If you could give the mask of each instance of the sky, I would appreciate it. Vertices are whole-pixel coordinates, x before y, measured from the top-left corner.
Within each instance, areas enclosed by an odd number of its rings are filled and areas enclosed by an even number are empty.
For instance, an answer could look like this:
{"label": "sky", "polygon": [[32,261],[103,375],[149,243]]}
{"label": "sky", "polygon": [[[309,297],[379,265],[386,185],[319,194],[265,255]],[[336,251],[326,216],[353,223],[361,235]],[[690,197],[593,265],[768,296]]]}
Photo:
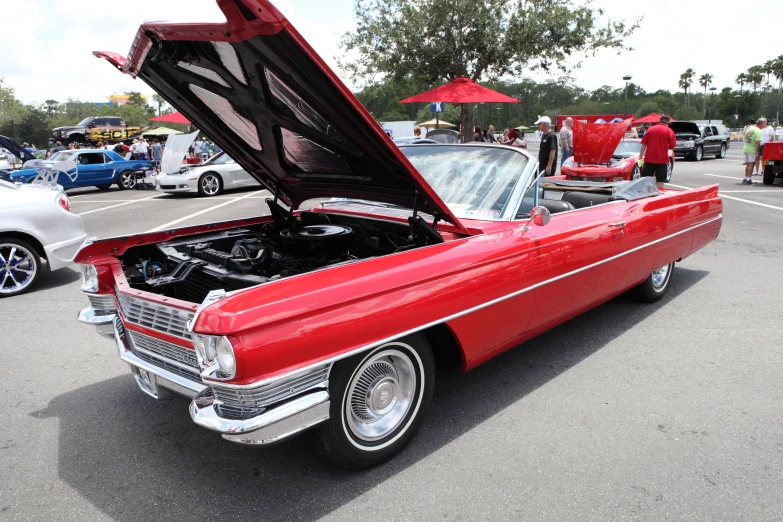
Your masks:
{"label": "sky", "polygon": [[[95,102],[104,101],[108,95],[134,90],[147,94],[154,94],[146,85],[116,71],[106,62],[91,56],[93,50],[108,50],[126,56],[140,23],[153,20],[180,22],[212,22],[225,20],[214,0],[137,0],[129,4],[104,4],[81,0],[24,0],[24,17],[13,23],[7,18],[0,33],[0,48],[5,50],[0,59],[0,75],[22,101],[41,103],[49,99],[63,101],[69,98]],[[571,74],[576,85],[590,90],[602,86],[623,87],[623,75],[632,75],[633,81],[649,92],[661,89],[675,91],[680,74],[691,66],[699,74],[712,73],[717,89],[733,85],[736,74],[783,53],[774,34],[762,38],[752,31],[767,21],[783,20],[783,2],[769,2],[746,10],[738,4],[691,2],[679,0],[653,0],[645,2],[624,0],[594,0],[593,6],[605,8],[607,17],[629,21],[643,15],[641,27],[626,43],[636,50],[617,55],[614,51],[600,50],[596,56],[584,59],[582,65]],[[285,15],[327,63],[336,69],[340,35],[354,27],[353,0],[273,0],[273,4]],[[738,38],[722,36],[731,26],[744,34]],[[547,76],[530,73],[531,78],[543,81]],[[342,78],[352,89],[359,87]]]}

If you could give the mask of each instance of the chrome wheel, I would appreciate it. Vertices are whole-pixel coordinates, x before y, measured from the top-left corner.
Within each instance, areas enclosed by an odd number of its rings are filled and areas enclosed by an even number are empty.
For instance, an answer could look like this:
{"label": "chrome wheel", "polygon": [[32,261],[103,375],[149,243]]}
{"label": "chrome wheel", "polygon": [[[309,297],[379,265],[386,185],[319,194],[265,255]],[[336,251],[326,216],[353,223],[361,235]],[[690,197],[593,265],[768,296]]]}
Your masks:
{"label": "chrome wheel", "polygon": [[398,428],[406,417],[411,407],[416,387],[416,373],[414,365],[408,355],[396,349],[387,349],[373,355],[358,368],[350,382],[344,403],[346,408],[344,413],[347,426],[353,435],[362,441],[374,441],[384,438]]}
{"label": "chrome wheel", "polygon": [[703,150],[702,146],[698,146],[696,151],[695,156],[696,161],[701,161],[701,160],[703,156]]}
{"label": "chrome wheel", "polygon": [[0,243],[0,294],[5,296],[17,294],[27,289],[34,281],[38,272],[39,265],[37,256],[27,247],[18,244],[6,242],[7,243]]}
{"label": "chrome wheel", "polygon": [[631,179],[634,180],[639,179],[641,175],[640,169],[638,165],[636,166],[635,166],[632,172]]}
{"label": "chrome wheel", "polygon": [[667,164],[666,178],[666,182],[669,182],[671,179],[673,168],[673,161],[669,161]]}
{"label": "chrome wheel", "polygon": [[725,158],[726,154],[726,145],[722,145],[720,150],[719,157],[720,159]]}
{"label": "chrome wheel", "polygon": [[216,195],[220,192],[221,182],[219,177],[215,174],[206,174],[202,176],[199,182],[200,192],[204,195],[208,196],[212,196]]}
{"label": "chrome wheel", "polygon": [[135,187],[136,183],[136,179],[135,175],[133,171],[125,171],[120,174],[119,179],[119,184],[120,188],[127,189],[131,189]]}
{"label": "chrome wheel", "polygon": [[666,265],[652,272],[652,282],[653,288],[657,291],[659,291],[665,287],[667,283],[670,269],[670,265]]}

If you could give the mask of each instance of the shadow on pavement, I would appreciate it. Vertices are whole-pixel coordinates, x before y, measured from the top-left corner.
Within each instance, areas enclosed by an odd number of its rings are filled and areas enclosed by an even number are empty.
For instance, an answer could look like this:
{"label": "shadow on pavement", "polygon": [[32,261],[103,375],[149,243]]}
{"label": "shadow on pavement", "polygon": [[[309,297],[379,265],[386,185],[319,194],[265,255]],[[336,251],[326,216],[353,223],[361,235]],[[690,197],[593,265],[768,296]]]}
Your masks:
{"label": "shadow on pavement", "polygon": [[40,278],[33,288],[31,288],[28,294],[32,294],[72,283],[80,278],[81,276],[80,272],[70,267],[66,267],[55,271],[44,270],[40,275]]}
{"label": "shadow on pavement", "polygon": [[58,474],[63,481],[107,515],[119,521],[158,520],[267,520],[316,519],[328,514],[424,458],[584,360],[699,282],[708,272],[678,268],[665,299],[653,305],[640,304],[622,296],[524,344],[465,374],[440,374],[430,415],[411,444],[399,456],[374,469],[358,472],[335,469],[317,459],[306,436],[270,448],[250,448],[232,444],[190,422],[186,400],[154,401],[139,391],[130,374],[80,388],[52,399],[47,408],[30,415],[38,418],[59,417]]}

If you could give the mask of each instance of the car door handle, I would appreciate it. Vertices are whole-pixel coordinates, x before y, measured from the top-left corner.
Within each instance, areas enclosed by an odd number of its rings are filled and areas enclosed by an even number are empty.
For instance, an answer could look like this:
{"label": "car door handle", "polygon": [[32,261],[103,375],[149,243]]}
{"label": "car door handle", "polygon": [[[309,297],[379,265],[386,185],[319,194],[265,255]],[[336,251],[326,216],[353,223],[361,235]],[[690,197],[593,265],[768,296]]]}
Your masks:
{"label": "car door handle", "polygon": [[619,222],[617,223],[610,223],[609,226],[612,227],[616,227],[620,229],[623,229],[626,224],[626,222]]}

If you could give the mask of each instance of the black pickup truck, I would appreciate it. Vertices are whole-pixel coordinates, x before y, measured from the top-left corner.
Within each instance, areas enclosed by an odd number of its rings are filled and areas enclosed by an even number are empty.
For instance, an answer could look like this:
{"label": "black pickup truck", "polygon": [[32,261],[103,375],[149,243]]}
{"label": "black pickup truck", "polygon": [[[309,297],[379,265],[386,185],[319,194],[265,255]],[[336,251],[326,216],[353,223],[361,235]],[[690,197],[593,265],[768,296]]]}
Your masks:
{"label": "black pickup truck", "polygon": [[52,130],[52,142],[60,141],[64,144],[71,142],[94,145],[101,141],[109,143],[132,140],[133,138],[140,137],[142,132],[150,127],[127,126],[123,118],[119,117],[107,116],[109,117],[90,117],[86,118],[74,126],[59,127]]}
{"label": "black pickup truck", "polygon": [[716,158],[724,158],[730,145],[730,137],[724,125],[712,124],[698,125],[694,122],[680,121],[670,122],[670,127],[675,134],[677,142],[674,151],[675,157],[683,157],[689,160],[699,161],[706,155],[714,154]]}

